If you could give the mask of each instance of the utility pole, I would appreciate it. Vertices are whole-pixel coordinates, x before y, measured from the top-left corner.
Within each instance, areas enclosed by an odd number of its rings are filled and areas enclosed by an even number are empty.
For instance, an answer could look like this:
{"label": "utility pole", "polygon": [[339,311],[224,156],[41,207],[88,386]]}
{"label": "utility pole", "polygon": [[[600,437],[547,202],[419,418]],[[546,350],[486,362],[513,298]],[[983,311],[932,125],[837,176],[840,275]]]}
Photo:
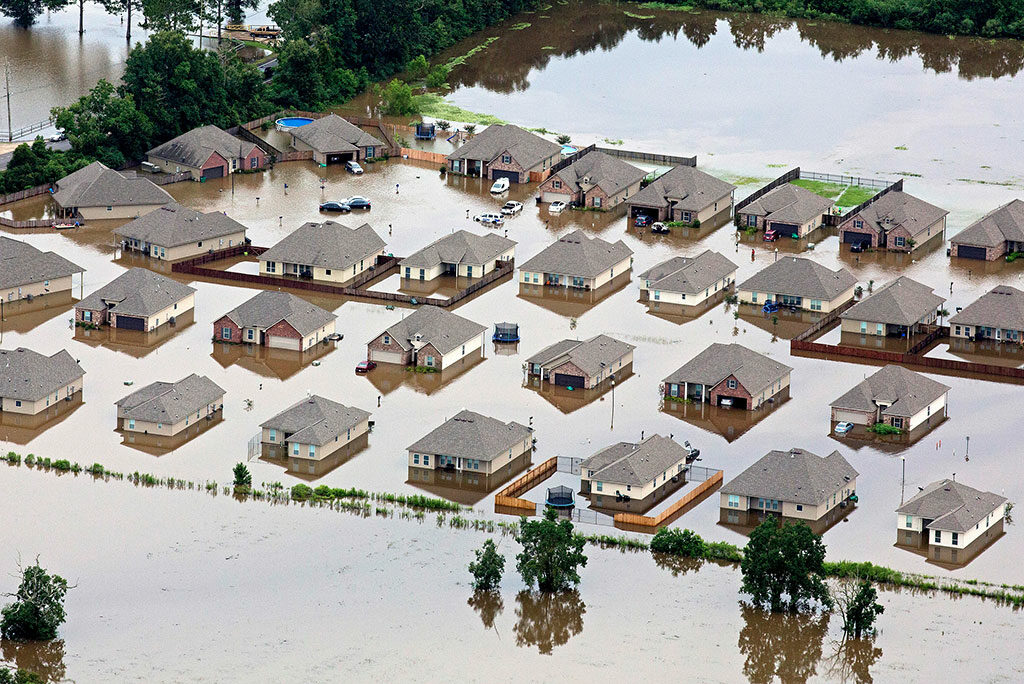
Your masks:
{"label": "utility pole", "polygon": [[8,142],[13,142],[13,136],[11,114],[10,91],[10,63],[9,58],[5,57],[5,66],[4,64],[7,107],[8,129]]}

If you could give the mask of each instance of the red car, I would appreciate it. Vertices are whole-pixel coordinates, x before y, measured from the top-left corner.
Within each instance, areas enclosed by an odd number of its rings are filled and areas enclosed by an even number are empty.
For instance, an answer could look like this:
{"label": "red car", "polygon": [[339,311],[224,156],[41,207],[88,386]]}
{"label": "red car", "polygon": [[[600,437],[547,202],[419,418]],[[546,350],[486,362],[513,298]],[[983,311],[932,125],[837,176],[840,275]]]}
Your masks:
{"label": "red car", "polygon": [[355,369],[356,373],[364,374],[377,367],[376,361],[369,360],[365,360],[358,363]]}
{"label": "red car", "polygon": [[764,241],[772,242],[777,240],[779,237],[779,235],[775,229],[767,229],[764,234]]}

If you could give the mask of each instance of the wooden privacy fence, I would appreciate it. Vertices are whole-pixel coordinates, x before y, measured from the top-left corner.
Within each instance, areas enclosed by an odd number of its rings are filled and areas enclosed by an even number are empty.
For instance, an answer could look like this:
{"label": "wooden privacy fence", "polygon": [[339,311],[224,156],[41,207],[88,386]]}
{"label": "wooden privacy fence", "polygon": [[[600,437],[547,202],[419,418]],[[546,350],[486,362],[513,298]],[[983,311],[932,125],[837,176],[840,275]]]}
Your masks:
{"label": "wooden privacy fence", "polygon": [[557,469],[558,456],[550,458],[508,485],[495,496],[495,509],[498,513],[500,508],[515,510],[523,515],[535,515],[537,508],[537,503],[519,498],[521,494],[531,489],[538,483],[550,477]]}
{"label": "wooden privacy fence", "polygon": [[[39,228],[43,227],[48,228],[52,227],[56,220],[54,219],[44,219],[16,220],[0,217],[0,225],[10,228],[22,229],[27,228]],[[77,219],[79,227],[85,224],[85,220]]]}
{"label": "wooden privacy fence", "polygon": [[659,528],[668,524],[688,505],[711,490],[721,485],[724,475],[722,470],[717,470],[712,476],[699,484],[660,514],[654,517],[629,513],[618,513],[614,515],[614,521],[616,525],[621,524],[636,527],[647,528],[647,531],[654,532]]}
{"label": "wooden privacy fence", "polygon": [[615,157],[659,165],[669,165],[674,166],[679,165],[693,167],[697,167],[697,156],[688,157],[651,153],[611,148],[595,147],[596,150]]}
{"label": "wooden privacy fence", "polygon": [[840,315],[856,304],[855,300],[851,299],[830,312],[805,330],[794,337],[793,340],[807,340],[818,335],[818,334],[834,325],[839,319]]}
{"label": "wooden privacy fence", "polygon": [[400,151],[402,157],[412,160],[425,161],[443,165],[447,165],[447,158],[446,154],[423,150],[402,147]]}
{"label": "wooden privacy fence", "polygon": [[42,185],[37,186],[5,195],[0,195],[0,205],[3,205],[24,199],[48,193],[53,185],[47,183]]}
{"label": "wooden privacy fence", "polygon": [[780,176],[737,203],[736,202],[734,211],[737,215],[747,206],[777,187],[787,184],[794,180],[801,178],[800,167],[795,167]]}

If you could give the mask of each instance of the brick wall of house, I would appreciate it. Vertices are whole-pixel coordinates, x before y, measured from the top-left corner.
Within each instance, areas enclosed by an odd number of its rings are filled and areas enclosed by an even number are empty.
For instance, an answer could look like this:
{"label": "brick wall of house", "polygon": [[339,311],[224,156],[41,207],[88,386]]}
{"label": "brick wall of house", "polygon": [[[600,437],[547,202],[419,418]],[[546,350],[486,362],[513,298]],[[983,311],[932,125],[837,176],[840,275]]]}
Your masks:
{"label": "brick wall of house", "polygon": [[302,351],[302,336],[290,324],[285,321],[281,321],[267,329],[266,334],[267,337],[273,336],[297,339],[299,339],[299,350]]}
{"label": "brick wall of house", "polygon": [[610,208],[614,205],[605,191],[599,187],[594,187],[585,194],[585,206],[590,207],[595,207],[594,198],[600,198],[601,203],[600,204],[601,208]]}
{"label": "brick wall of house", "polygon": [[[217,341],[228,341],[238,343],[242,343],[242,331],[229,317],[225,316],[216,321],[213,326],[213,338]],[[226,327],[231,330],[231,336],[229,340],[224,339],[222,335],[222,330]]]}
{"label": "brick wall of house", "polygon": [[230,171],[230,163],[221,156],[215,152],[210,157],[201,167],[202,170],[219,167],[224,167],[224,175],[227,176]]}
{"label": "brick wall of house", "polygon": [[584,371],[570,361],[567,361],[562,364],[549,370],[549,378],[553,383],[555,374],[571,375],[584,377],[585,387],[589,388],[593,385],[592,380]]}
{"label": "brick wall of house", "polygon": [[729,389],[727,385],[729,380],[737,380],[734,376],[731,375],[712,388],[709,395],[711,405],[717,405],[720,396],[744,398],[747,403],[747,409],[753,409],[752,398],[745,388],[737,381],[737,387],[734,389]]}
{"label": "brick wall of house", "polygon": [[[739,227],[743,229],[748,228],[747,217],[750,215],[743,213],[736,213]],[[756,229],[760,230],[764,229],[765,217],[761,216],[755,215],[755,225]]]}
{"label": "brick wall of house", "polygon": [[389,339],[389,343],[385,344],[383,340],[385,334],[382,334],[367,344],[368,351],[394,352],[402,354],[403,358],[402,363],[408,364],[411,363],[411,351],[404,350],[393,338]]}
{"label": "brick wall of house", "polygon": [[[1004,242],[1000,247],[985,247],[985,261],[994,261],[1006,255],[1007,251],[1006,243]],[[958,256],[958,246],[963,243],[959,243],[954,240],[951,243],[951,255],[954,257]],[[972,245],[964,245],[967,246],[974,246]]]}
{"label": "brick wall of house", "polygon": [[[673,221],[685,221],[683,215],[686,210],[675,208],[673,208],[670,219]],[[697,211],[689,211],[690,215],[690,223],[698,218],[699,212]]]}
{"label": "brick wall of house", "polygon": [[[839,232],[840,242],[844,242],[844,233],[848,231],[857,233],[870,235],[870,247],[878,247],[878,243],[879,237],[876,231],[872,228],[868,222],[863,220],[860,214],[856,214],[841,223],[839,227]],[[864,222],[861,228],[856,228],[854,222],[859,219]]]}
{"label": "brick wall of house", "polygon": [[439,371],[442,370],[443,363],[442,354],[431,344],[427,344],[420,348],[417,355],[417,364],[421,366],[426,366],[426,356],[434,356],[433,368]]}
{"label": "brick wall of house", "polygon": [[[571,201],[580,201],[579,192],[574,192],[572,188],[564,181],[559,177],[551,175],[538,186],[538,193],[550,192],[564,194],[569,194],[571,197]],[[562,187],[555,187],[556,182],[560,183]]]}
{"label": "brick wall of house", "polygon": [[528,182],[528,177],[524,178],[526,170],[517,162],[514,156],[511,157],[511,163],[506,163],[502,162],[501,157],[506,153],[504,152],[496,157],[488,166],[486,173],[489,179],[494,180],[493,170],[497,170],[515,172],[520,173],[520,182]]}
{"label": "brick wall of house", "polygon": [[[244,169],[261,168],[265,166],[266,162],[266,155],[260,147],[254,146],[251,152],[244,158]],[[252,167],[251,162],[253,158],[257,159],[256,167]]]}
{"label": "brick wall of house", "polygon": [[[89,309],[92,313],[92,318],[91,323],[98,325],[107,324],[106,309],[97,310]],[[76,307],[75,312],[75,318],[76,322],[85,322],[83,314],[86,309]]]}

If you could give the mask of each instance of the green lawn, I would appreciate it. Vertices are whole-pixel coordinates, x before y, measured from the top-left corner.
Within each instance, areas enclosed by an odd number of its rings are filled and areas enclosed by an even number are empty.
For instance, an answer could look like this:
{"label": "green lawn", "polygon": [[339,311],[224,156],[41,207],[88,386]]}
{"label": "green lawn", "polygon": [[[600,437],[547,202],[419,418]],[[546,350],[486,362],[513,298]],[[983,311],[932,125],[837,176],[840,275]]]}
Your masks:
{"label": "green lawn", "polygon": [[418,112],[422,115],[455,122],[472,123],[486,125],[508,123],[494,115],[472,112],[461,108],[449,102],[439,95],[432,93],[425,93],[413,97],[414,103]]}
{"label": "green lawn", "polygon": [[875,195],[878,190],[860,186],[849,186],[835,202],[840,206],[850,208],[854,207],[866,201]]}
{"label": "green lawn", "polygon": [[856,206],[873,197],[877,190],[861,186],[847,186],[834,183],[804,179],[798,179],[790,182],[793,184],[804,188],[824,197],[835,200],[837,205],[847,208]]}
{"label": "green lawn", "polygon": [[826,198],[833,199],[839,196],[846,188],[846,186],[822,181],[816,181],[804,179],[798,179],[790,182],[794,185],[800,186]]}

